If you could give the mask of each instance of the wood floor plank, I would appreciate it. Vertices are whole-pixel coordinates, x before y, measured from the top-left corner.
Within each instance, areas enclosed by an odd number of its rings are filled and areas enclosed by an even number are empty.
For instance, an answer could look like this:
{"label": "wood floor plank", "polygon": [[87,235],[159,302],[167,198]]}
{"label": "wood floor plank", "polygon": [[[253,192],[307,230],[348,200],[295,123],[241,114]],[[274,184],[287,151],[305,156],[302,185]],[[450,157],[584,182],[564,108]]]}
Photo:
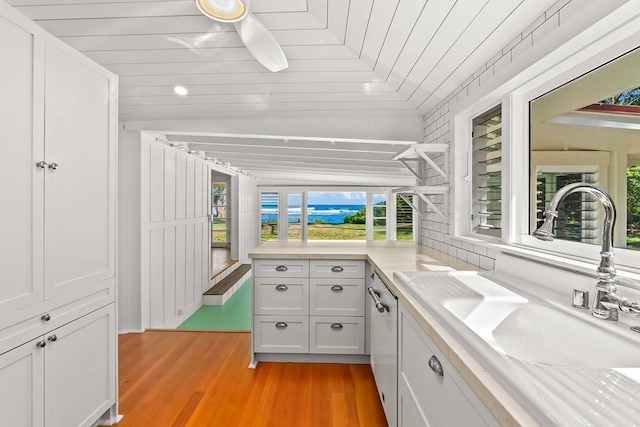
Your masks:
{"label": "wood floor plank", "polygon": [[138,427],[142,426],[167,427],[241,426],[254,427],[304,427],[359,426],[374,427],[387,426],[370,367],[366,365],[288,363],[260,363],[256,369],[249,369],[250,353],[250,333],[162,331],[147,331],[141,334],[127,334],[119,337],[119,364],[120,412],[125,417],[118,427]]}

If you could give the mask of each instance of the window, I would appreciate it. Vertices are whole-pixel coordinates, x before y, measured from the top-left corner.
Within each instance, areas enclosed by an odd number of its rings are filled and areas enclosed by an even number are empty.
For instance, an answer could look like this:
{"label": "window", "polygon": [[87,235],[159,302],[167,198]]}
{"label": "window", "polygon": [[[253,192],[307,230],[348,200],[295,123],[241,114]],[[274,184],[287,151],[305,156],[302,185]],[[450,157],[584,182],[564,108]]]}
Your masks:
{"label": "window", "polygon": [[301,240],[302,230],[302,197],[301,193],[294,193],[290,194],[287,194],[287,240]]}
{"label": "window", "polygon": [[261,192],[261,242],[278,238],[278,213],[279,205],[278,200],[279,196],[279,192]]}
{"label": "window", "polygon": [[472,181],[473,185],[472,196],[472,202],[471,225],[473,232],[484,235],[500,237],[502,223],[501,219],[502,163],[502,117],[501,106],[499,105],[478,116],[472,120]]}
{"label": "window", "polygon": [[366,236],[365,217],[365,192],[325,191],[307,191],[308,240],[365,240]]}
{"label": "window", "polygon": [[374,194],[373,197],[373,240],[385,240],[387,237],[387,194]]}

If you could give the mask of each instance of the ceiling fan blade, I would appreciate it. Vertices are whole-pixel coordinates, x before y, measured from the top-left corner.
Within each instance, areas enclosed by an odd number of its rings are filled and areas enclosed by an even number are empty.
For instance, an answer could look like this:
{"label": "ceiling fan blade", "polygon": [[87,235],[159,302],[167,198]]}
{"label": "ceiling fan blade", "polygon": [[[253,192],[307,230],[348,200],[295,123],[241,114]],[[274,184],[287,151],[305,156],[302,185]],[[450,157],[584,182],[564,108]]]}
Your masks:
{"label": "ceiling fan blade", "polygon": [[284,53],[281,47],[269,30],[265,27],[249,12],[242,21],[233,23],[241,39],[253,56],[264,66],[271,71],[276,72],[288,68],[288,62]]}

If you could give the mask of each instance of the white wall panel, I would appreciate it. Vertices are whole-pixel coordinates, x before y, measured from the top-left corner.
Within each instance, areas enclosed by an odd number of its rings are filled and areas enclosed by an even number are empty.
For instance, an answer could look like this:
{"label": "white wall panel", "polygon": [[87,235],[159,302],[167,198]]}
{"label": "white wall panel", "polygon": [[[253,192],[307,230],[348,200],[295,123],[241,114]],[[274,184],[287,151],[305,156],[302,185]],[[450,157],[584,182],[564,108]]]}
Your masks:
{"label": "white wall panel", "polygon": [[175,254],[176,264],[176,285],[175,290],[176,308],[178,308],[186,306],[186,288],[185,284],[186,272],[186,249],[185,245],[186,241],[186,225],[178,225],[176,228],[176,250]]}
{"label": "white wall panel", "polygon": [[165,221],[171,221],[176,219],[176,153],[171,150],[165,150],[164,179],[164,217]]}
{"label": "white wall panel", "polygon": [[196,164],[194,168],[194,201],[195,205],[194,210],[194,216],[202,216],[202,209],[205,201],[203,197],[203,189],[204,185],[203,176],[203,170],[201,164]]}
{"label": "white wall panel", "polygon": [[150,212],[142,224],[146,238],[142,248],[143,269],[142,280],[142,311],[145,315],[143,327],[165,328],[177,326],[201,306],[203,289],[208,289],[208,220],[206,213],[208,188],[204,171],[209,167],[204,160],[177,150],[156,140],[155,136],[143,134],[142,178],[141,205],[144,210]]}
{"label": "white wall panel", "polygon": [[149,218],[150,222],[156,222],[163,221],[164,217],[164,204],[163,200],[164,196],[164,150],[161,146],[151,145],[149,152],[149,200]]}
{"label": "white wall panel", "polygon": [[176,227],[169,227],[164,229],[164,263],[163,267],[164,289],[164,303],[165,323],[176,317],[176,269]]}
{"label": "white wall panel", "polygon": [[195,161],[193,157],[188,157],[186,161],[186,218],[194,218],[195,194]]}
{"label": "white wall panel", "polygon": [[195,298],[194,288],[195,278],[195,273],[194,269],[195,265],[194,258],[195,251],[194,250],[194,224],[187,224],[186,229],[186,243],[185,241],[186,254],[185,258],[186,262],[186,276],[185,280],[186,298],[186,305],[189,305],[193,303]]}
{"label": "white wall panel", "polygon": [[177,154],[176,171],[176,219],[184,219],[186,215],[186,155],[179,153]]}
{"label": "white wall panel", "polygon": [[163,266],[164,262],[164,234],[162,229],[158,228],[149,230],[149,288],[149,327],[162,327],[164,323],[164,270]]}

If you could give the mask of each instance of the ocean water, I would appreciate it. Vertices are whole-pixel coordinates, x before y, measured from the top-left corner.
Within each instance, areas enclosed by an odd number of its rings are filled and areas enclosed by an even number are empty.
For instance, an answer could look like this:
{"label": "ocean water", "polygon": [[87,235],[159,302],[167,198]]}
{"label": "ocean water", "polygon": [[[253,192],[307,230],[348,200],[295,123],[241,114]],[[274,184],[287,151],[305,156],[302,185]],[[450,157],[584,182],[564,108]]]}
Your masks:
{"label": "ocean water", "polygon": [[[345,216],[355,213],[365,205],[325,205],[317,204],[315,205],[309,205],[307,210],[309,223],[313,223],[316,218],[330,224],[342,224]],[[277,205],[268,205],[266,204],[261,206],[261,220],[263,223],[270,220],[276,220],[278,210]],[[300,207],[290,207],[288,210],[288,221],[291,223],[299,222],[301,209]]]}

